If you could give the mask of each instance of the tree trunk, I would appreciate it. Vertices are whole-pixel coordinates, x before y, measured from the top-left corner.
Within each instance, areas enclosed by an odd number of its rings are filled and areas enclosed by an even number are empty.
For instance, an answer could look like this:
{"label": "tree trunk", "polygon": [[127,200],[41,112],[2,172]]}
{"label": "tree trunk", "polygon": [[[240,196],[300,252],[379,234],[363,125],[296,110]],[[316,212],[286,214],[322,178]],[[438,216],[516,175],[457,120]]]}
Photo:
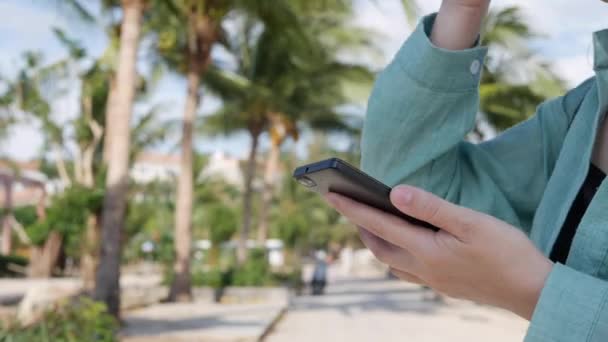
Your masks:
{"label": "tree trunk", "polygon": [[5,201],[4,212],[2,218],[2,243],[0,253],[6,255],[10,255],[12,251],[12,235],[11,222],[10,218],[12,217],[12,203],[13,199],[12,196],[13,180],[6,178],[3,182],[5,194]]}
{"label": "tree trunk", "polygon": [[95,286],[95,281],[99,260],[99,244],[100,232],[99,217],[95,214],[89,214],[86,222],[85,239],[83,249],[83,254],[81,258],[80,265],[81,276],[83,281],[83,285],[86,292],[93,293]]}
{"label": "tree trunk", "polygon": [[52,276],[61,251],[63,240],[61,235],[56,231],[52,231],[47,238],[43,246],[41,247],[34,247],[32,251],[31,259],[28,276],[35,278],[48,278]]}
{"label": "tree trunk", "polygon": [[[80,263],[80,269],[85,291],[92,294],[95,288],[95,283],[97,268],[99,263],[100,237],[101,228],[100,223],[99,213],[89,213],[86,223],[82,257]],[[92,141],[83,149],[82,156],[82,184],[91,189],[95,189],[94,164],[94,157],[103,136],[103,128],[93,117],[92,99],[89,95],[83,99],[83,106],[88,125],[93,137]]]}
{"label": "tree trunk", "polygon": [[252,208],[253,182],[255,175],[257,159],[257,152],[260,134],[259,130],[250,130],[252,140],[246,170],[244,187],[245,187],[243,199],[243,223],[240,237],[237,248],[237,260],[239,264],[243,264],[247,258],[247,241],[249,236],[252,214]]}
{"label": "tree trunk", "polygon": [[[182,141],[180,171],[178,181],[175,218],[175,232],[174,236],[175,252],[174,277],[169,296],[169,300],[174,301],[191,301],[191,293],[190,264],[192,230],[193,184],[193,129],[195,114],[199,104],[200,67],[193,67],[188,74],[188,93],[185,106],[182,133]],[[196,66],[200,64],[198,61],[193,61]]]}
{"label": "tree trunk", "polygon": [[71,181],[67,171],[67,169],[61,148],[59,145],[54,144],[53,149],[55,153],[55,165],[61,180],[66,187],[71,185]]}
{"label": "tree trunk", "polygon": [[113,101],[115,106],[108,114],[106,119],[107,129],[107,137],[112,140],[109,145],[108,166],[106,181],[106,191],[103,204],[102,227],[101,258],[96,277],[95,299],[105,302],[110,313],[118,319],[120,307],[120,289],[119,282],[120,274],[121,242],[127,198],[130,137],[130,124],[135,92],[136,74],[136,64],[144,5],[144,0],[122,0],[123,15],[121,29],[120,46],[118,55],[116,79],[116,91]]}
{"label": "tree trunk", "polygon": [[278,166],[280,154],[280,143],[271,140],[271,143],[267,161],[265,166],[264,183],[262,193],[262,205],[260,213],[260,222],[258,227],[257,238],[258,245],[263,247],[268,236],[270,211],[274,194],[275,184],[277,176]]}
{"label": "tree trunk", "polygon": [[[108,96],[106,100],[106,111],[105,115],[106,119],[110,117],[111,113],[115,110],[116,104],[115,106],[116,89],[117,87],[116,82],[115,75],[111,75],[109,82],[109,89]],[[110,157],[110,149],[111,139],[106,130],[106,132],[103,138],[103,147],[102,156],[103,164],[106,165],[108,164]],[[109,124],[107,121],[104,125],[108,128]]]}
{"label": "tree trunk", "polygon": [[174,237],[175,249],[174,277],[169,294],[169,301],[191,301],[191,291],[190,260],[192,238],[193,177],[193,129],[196,111],[200,100],[199,90],[201,78],[210,61],[211,48],[217,37],[213,20],[208,15],[209,8],[200,8],[205,2],[195,2],[191,5],[188,20],[188,71],[187,75],[188,83],[187,96],[184,113],[181,160],[176,203],[175,222],[175,233]]}

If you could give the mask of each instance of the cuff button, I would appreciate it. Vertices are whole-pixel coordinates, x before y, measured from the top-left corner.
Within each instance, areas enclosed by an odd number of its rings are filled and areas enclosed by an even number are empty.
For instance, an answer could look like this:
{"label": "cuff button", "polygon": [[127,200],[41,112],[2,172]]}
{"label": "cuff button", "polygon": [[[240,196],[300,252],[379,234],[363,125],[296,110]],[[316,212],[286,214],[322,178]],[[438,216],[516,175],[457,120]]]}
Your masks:
{"label": "cuff button", "polygon": [[470,70],[471,74],[475,75],[479,73],[481,66],[481,64],[479,60],[475,60],[471,63],[470,68]]}

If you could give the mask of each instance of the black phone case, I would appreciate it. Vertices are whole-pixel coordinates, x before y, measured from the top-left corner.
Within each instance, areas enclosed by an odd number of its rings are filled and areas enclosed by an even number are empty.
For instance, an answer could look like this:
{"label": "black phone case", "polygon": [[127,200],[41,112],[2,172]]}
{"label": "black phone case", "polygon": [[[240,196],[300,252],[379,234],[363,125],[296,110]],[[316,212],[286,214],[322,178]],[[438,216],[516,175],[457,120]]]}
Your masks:
{"label": "black phone case", "polygon": [[[297,168],[294,172],[293,177],[302,184],[308,183],[307,187],[312,190],[321,194],[332,192],[345,196],[357,201],[392,214],[404,219],[414,224],[436,230],[437,228],[428,223],[409,216],[403,213],[393,206],[390,200],[390,196],[391,188],[342,160],[338,158],[329,159],[306,165]],[[313,184],[307,180],[311,180],[315,185],[309,186]]]}

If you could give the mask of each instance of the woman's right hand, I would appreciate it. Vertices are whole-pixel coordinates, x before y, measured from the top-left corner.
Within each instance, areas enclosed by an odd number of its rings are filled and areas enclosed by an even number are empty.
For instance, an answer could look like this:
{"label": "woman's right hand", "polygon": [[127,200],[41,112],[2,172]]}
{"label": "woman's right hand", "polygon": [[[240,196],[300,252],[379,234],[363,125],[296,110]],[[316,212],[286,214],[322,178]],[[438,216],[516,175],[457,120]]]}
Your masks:
{"label": "woman's right hand", "polygon": [[469,48],[473,45],[480,33],[481,25],[489,7],[490,0],[443,0],[432,31],[431,40],[436,46],[450,50],[460,50]]}

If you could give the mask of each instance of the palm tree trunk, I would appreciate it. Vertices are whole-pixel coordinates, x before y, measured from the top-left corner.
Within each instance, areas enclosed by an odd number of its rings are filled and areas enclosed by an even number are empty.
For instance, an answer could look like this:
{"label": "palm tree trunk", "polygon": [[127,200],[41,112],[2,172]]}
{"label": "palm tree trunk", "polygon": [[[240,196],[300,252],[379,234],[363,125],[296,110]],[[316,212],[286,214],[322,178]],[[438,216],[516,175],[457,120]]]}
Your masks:
{"label": "palm tree trunk", "polygon": [[250,134],[252,139],[250,149],[246,170],[245,178],[243,202],[243,223],[240,237],[237,248],[237,260],[239,264],[243,264],[247,258],[247,241],[249,237],[252,215],[252,200],[253,190],[252,185],[255,175],[257,159],[257,152],[259,141],[260,131],[256,129],[257,130],[250,130]]}
{"label": "palm tree trunk", "polygon": [[95,299],[105,302],[110,313],[119,318],[120,302],[120,288],[119,284],[120,272],[121,242],[127,199],[130,135],[130,124],[135,92],[136,74],[136,64],[144,7],[144,0],[122,0],[123,16],[121,27],[120,47],[118,57],[116,80],[116,92],[113,100],[115,106],[106,118],[107,128],[107,137],[110,139],[106,183],[106,191],[103,203],[101,257],[96,278]]}
{"label": "palm tree trunk", "polygon": [[262,205],[260,213],[260,222],[258,228],[257,242],[259,246],[263,246],[268,236],[269,224],[270,209],[274,195],[275,184],[277,175],[280,152],[280,144],[272,140],[270,147],[268,158],[265,167],[264,182],[262,194]]}
{"label": "palm tree trunk", "polygon": [[12,216],[12,196],[13,180],[8,178],[9,176],[3,181],[5,195],[4,204],[4,212],[1,220],[2,224],[2,243],[0,251],[0,254],[9,255],[12,251],[12,232],[10,219]]}
{"label": "palm tree trunk", "polygon": [[95,279],[99,261],[99,244],[100,232],[99,217],[95,214],[92,213],[88,215],[86,222],[85,239],[83,249],[83,254],[80,263],[80,270],[84,288],[88,293],[92,293],[95,288]]}
{"label": "palm tree trunk", "polygon": [[[80,265],[81,275],[85,291],[89,293],[93,293],[95,286],[95,281],[97,269],[99,263],[100,235],[101,230],[99,213],[89,213],[86,221],[85,236],[83,247],[83,252]],[[94,138],[87,147],[83,149],[82,156],[82,184],[91,189],[95,187],[94,162],[94,156],[103,137],[103,127],[93,118],[92,109],[92,97],[86,96],[83,100],[83,106],[85,109],[85,115],[90,130]]]}
{"label": "palm tree trunk", "polygon": [[199,8],[205,2],[195,3],[189,8],[188,23],[188,71],[187,75],[188,85],[182,132],[182,151],[176,203],[175,222],[175,234],[174,238],[175,248],[174,278],[169,295],[169,301],[188,301],[192,300],[191,289],[190,261],[192,237],[193,177],[193,129],[195,116],[200,100],[199,90],[202,75],[206,69],[210,61],[211,48],[216,40],[215,24],[211,18]]}
{"label": "palm tree trunk", "polygon": [[193,127],[195,114],[199,104],[200,64],[193,55],[191,69],[188,74],[188,93],[186,101],[182,131],[182,145],[180,170],[177,193],[175,219],[175,232],[174,236],[175,250],[174,277],[169,296],[170,301],[191,301],[190,257],[191,253],[193,192]]}
{"label": "palm tree trunk", "polygon": [[52,231],[47,238],[43,246],[41,247],[35,247],[32,252],[31,261],[29,268],[28,276],[34,278],[48,278],[52,276],[60,255],[63,244],[63,237],[56,231]]}
{"label": "palm tree trunk", "polygon": [[[105,114],[106,118],[109,118],[111,114],[115,109],[116,105],[115,106],[116,89],[117,85],[116,84],[115,76],[111,74],[109,81],[109,85],[108,96],[106,100],[106,112]],[[111,137],[106,133],[103,138],[103,146],[102,157],[103,163],[105,166],[109,162],[110,156],[110,151]],[[106,122],[105,124],[106,128],[110,123]]]}

